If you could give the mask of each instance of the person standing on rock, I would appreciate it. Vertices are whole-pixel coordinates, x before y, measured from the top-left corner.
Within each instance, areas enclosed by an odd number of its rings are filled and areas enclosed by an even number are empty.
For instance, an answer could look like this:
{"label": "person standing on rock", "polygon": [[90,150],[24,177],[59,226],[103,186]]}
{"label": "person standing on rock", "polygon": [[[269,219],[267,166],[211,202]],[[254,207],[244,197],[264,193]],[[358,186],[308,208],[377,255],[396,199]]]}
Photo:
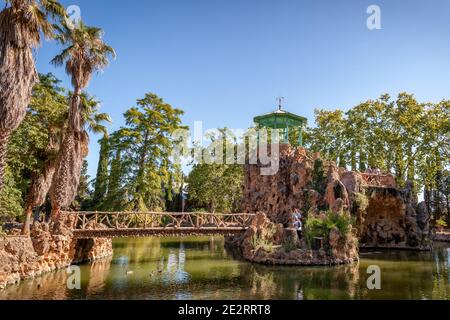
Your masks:
{"label": "person standing on rock", "polygon": [[295,208],[293,214],[293,221],[294,227],[297,231],[298,238],[301,239],[302,237],[302,215],[299,209],[297,208]]}

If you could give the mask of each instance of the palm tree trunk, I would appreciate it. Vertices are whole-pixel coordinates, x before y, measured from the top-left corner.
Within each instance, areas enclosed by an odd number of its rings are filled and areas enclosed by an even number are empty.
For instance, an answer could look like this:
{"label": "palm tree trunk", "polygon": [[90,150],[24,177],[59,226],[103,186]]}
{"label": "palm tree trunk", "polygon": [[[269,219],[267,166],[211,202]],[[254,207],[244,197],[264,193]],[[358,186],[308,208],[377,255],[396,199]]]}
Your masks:
{"label": "palm tree trunk", "polygon": [[83,126],[81,114],[80,98],[81,88],[75,88],[71,101],[69,113],[69,126],[66,130],[62,144],[60,148],[50,194],[51,198],[52,208],[51,218],[55,221],[59,220],[62,210],[68,207],[75,198],[79,183],[82,168],[83,160],[87,153],[88,136],[83,130]]}
{"label": "palm tree trunk", "polygon": [[22,231],[22,235],[29,235],[30,230],[31,218],[34,208],[43,205],[45,201],[51,185],[52,180],[55,170],[55,161],[51,161],[46,164],[42,173],[38,176],[33,177],[31,186],[27,196],[27,200],[25,208],[25,220]]}
{"label": "palm tree trunk", "polygon": [[52,213],[52,219],[57,220],[60,216],[61,210],[68,207],[75,197],[78,187],[83,161],[83,148],[81,139],[79,134],[71,131],[65,135],[58,159],[58,166],[54,175],[51,191]]}
{"label": "palm tree trunk", "polygon": [[33,211],[33,207],[31,204],[27,203],[25,211],[25,219],[23,225],[22,231],[22,235],[28,236],[30,234],[31,216]]}
{"label": "palm tree trunk", "polygon": [[2,190],[3,186],[3,179],[4,171],[6,163],[6,156],[9,138],[10,136],[10,132],[6,130],[0,130],[0,191]]}

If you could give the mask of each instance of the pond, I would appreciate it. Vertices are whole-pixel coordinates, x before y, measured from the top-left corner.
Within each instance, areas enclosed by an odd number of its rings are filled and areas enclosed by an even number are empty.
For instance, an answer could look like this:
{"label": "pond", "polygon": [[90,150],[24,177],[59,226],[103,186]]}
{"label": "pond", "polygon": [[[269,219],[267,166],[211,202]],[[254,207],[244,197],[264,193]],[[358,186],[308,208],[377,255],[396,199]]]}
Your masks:
{"label": "pond", "polygon": [[[114,240],[114,254],[112,258],[81,266],[81,289],[67,289],[67,274],[65,269],[11,286],[0,292],[0,299],[291,299],[450,299],[450,244],[436,244],[433,252],[391,251],[371,251],[361,252],[360,261],[351,265],[332,267],[307,267],[267,266],[257,265],[234,259],[224,248],[224,239],[220,237],[191,237],[187,238],[140,238],[118,239]],[[381,268],[381,290],[371,290],[367,289],[367,268],[373,264]]]}

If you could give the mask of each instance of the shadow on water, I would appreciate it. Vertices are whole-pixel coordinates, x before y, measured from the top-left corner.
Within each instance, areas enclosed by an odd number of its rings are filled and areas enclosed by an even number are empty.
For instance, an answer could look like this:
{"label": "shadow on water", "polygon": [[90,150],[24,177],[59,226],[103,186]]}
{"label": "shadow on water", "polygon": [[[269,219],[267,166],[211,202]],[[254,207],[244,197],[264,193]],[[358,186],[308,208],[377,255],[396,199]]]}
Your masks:
{"label": "shadow on water", "polygon": [[[49,274],[32,280],[28,280],[0,292],[0,299],[450,299],[449,281],[450,249],[449,244],[438,244],[432,252],[387,251],[374,251],[362,252],[360,262],[350,265],[330,267],[294,267],[257,265],[234,259],[224,248],[224,240],[220,237],[194,237],[190,238],[152,238],[118,239],[114,240],[114,257],[94,263],[81,266],[81,290],[69,290],[66,285],[67,277],[65,270]],[[381,269],[381,290],[368,290],[366,283],[368,276],[366,270],[369,265],[378,265]]]}

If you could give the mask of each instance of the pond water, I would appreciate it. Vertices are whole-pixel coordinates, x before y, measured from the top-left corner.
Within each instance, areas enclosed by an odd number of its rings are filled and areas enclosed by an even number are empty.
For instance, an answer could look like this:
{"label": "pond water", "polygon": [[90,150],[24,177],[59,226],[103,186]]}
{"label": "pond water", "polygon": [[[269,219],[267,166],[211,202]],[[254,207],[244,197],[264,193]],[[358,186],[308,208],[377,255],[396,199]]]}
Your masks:
{"label": "pond water", "polygon": [[[81,265],[81,289],[68,289],[66,284],[68,275],[65,270],[56,272],[9,287],[0,292],[0,299],[309,299],[450,299],[450,244],[436,244],[433,252],[383,251],[374,251],[362,252],[360,262],[352,265],[332,267],[303,267],[265,266],[252,264],[232,258],[224,248],[224,240],[220,237],[193,237],[189,238],[152,238],[118,239],[114,240],[114,257],[91,264]],[[368,290],[366,284],[368,276],[367,267],[371,265],[378,265],[381,269],[381,290]]]}

